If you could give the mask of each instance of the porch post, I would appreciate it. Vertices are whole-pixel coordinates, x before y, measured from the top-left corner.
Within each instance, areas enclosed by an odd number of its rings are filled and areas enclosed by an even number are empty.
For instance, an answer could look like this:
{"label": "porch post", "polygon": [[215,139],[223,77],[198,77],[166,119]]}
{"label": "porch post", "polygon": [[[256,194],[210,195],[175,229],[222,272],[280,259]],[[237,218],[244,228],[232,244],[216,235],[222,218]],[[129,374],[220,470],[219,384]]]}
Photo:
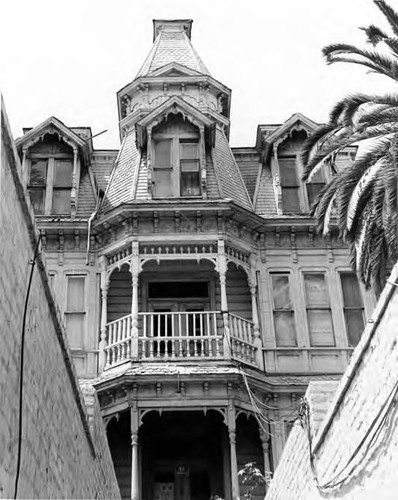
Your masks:
{"label": "porch post", "polygon": [[252,311],[253,331],[253,343],[256,348],[255,355],[255,360],[258,367],[262,370],[264,370],[264,365],[261,336],[260,337],[259,318],[257,302],[257,286],[256,273],[254,267],[251,267],[250,274],[248,278],[248,282],[250,290],[251,296]]}
{"label": "porch post", "polygon": [[[270,438],[269,434],[268,434],[262,430],[258,430],[260,431],[260,438],[262,446],[263,453],[264,469],[264,476],[267,477],[271,471],[271,467],[269,453],[269,442]],[[266,492],[268,489],[268,485],[266,482],[265,487]]]}
{"label": "porch post", "polygon": [[139,500],[140,495],[139,490],[139,473],[138,450],[138,431],[139,427],[138,416],[138,412],[135,401],[130,409],[131,421],[131,451],[132,455],[131,466],[131,500]]}
{"label": "porch post", "polygon": [[101,373],[106,365],[106,357],[105,348],[107,344],[107,333],[106,329],[107,319],[107,297],[108,293],[109,281],[106,270],[107,264],[107,259],[105,256],[101,256],[99,260],[100,264],[101,274],[101,320],[100,334],[99,351],[99,373]]}
{"label": "porch post", "polygon": [[228,429],[230,449],[230,462],[231,478],[232,496],[232,500],[239,500],[240,492],[239,488],[238,469],[236,447],[236,419],[235,408],[232,402],[230,402],[227,410],[228,414],[227,421],[228,419]]}
{"label": "porch post", "polygon": [[132,277],[132,292],[131,327],[131,358],[137,360],[138,358],[138,285],[140,269],[139,252],[139,246],[138,241],[132,241],[132,258],[130,266]]}
{"label": "porch post", "polygon": [[218,270],[220,283],[221,295],[221,311],[223,319],[224,327],[223,347],[225,359],[231,359],[232,352],[231,343],[229,323],[228,306],[227,300],[226,285],[226,281],[227,263],[225,253],[225,244],[223,240],[218,240]]}

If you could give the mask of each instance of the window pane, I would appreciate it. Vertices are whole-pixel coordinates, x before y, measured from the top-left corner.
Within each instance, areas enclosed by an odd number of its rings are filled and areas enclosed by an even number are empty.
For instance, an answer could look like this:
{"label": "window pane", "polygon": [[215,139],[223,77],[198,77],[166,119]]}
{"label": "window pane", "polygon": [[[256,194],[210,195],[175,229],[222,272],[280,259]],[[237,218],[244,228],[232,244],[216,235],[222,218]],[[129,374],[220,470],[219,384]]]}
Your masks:
{"label": "window pane", "polygon": [[355,347],[358,343],[361,337],[364,327],[364,321],[363,316],[362,309],[346,309],[345,312],[345,318],[348,337],[349,345]]}
{"label": "window pane", "polygon": [[81,276],[74,277],[68,277],[67,298],[67,312],[81,312],[85,311],[84,293],[85,283],[85,278]]}
{"label": "window pane", "polygon": [[82,313],[75,313],[71,314],[66,314],[66,326],[69,343],[72,349],[80,348],[84,348],[84,327],[85,315]]}
{"label": "window pane", "polygon": [[47,166],[47,160],[35,160],[31,162],[30,179],[30,183],[29,181],[30,186],[46,186]]}
{"label": "window pane", "polygon": [[310,340],[311,346],[335,346],[334,338],[332,322],[330,310],[308,310],[308,323],[310,336]]}
{"label": "window pane", "polygon": [[153,174],[153,179],[154,183],[153,188],[153,197],[170,197],[174,195],[173,188],[171,180],[171,175],[172,171],[170,170],[154,169]]}
{"label": "window pane", "polygon": [[154,165],[157,167],[171,167],[171,139],[165,139],[163,140],[155,140],[154,143],[155,161]]}
{"label": "window pane", "polygon": [[340,275],[343,293],[344,307],[362,307],[362,299],[361,295],[358,281],[354,273],[343,273]]}
{"label": "window pane", "polygon": [[296,340],[296,333],[295,326],[294,315],[293,311],[275,311],[274,314],[274,322],[276,338],[276,345],[279,347],[291,347],[297,345]]}
{"label": "window pane", "polygon": [[55,160],[55,164],[54,169],[55,167],[54,178],[54,187],[72,187],[72,177],[73,165],[71,161],[67,160]]}
{"label": "window pane", "polygon": [[320,191],[324,188],[325,184],[326,183],[309,183],[305,186],[307,186],[307,190],[309,205],[311,208],[313,203],[317,197]]}
{"label": "window pane", "polygon": [[181,160],[180,163],[181,168],[181,172],[198,172],[199,170],[199,160]]}
{"label": "window pane", "polygon": [[197,196],[201,194],[200,189],[199,172],[181,172],[181,183],[180,187],[182,196]]}
{"label": "window pane", "polygon": [[290,299],[289,284],[289,277],[286,275],[271,275],[273,292],[274,310],[281,310],[285,309],[289,310],[292,309],[292,304]]}
{"label": "window pane", "polygon": [[329,305],[329,300],[325,280],[325,276],[322,274],[305,274],[304,277],[306,297],[306,303],[308,307],[327,306]]}
{"label": "window pane", "polygon": [[61,214],[65,215],[70,214],[71,210],[71,189],[54,189],[53,191],[52,214],[57,214],[61,215]]}
{"label": "window pane", "polygon": [[296,158],[294,157],[288,158],[279,158],[278,160],[280,172],[281,184],[283,187],[288,186],[298,186],[296,167]]}
{"label": "window pane", "polygon": [[29,193],[32,206],[35,214],[36,214],[40,215],[44,213],[45,189],[29,189]]}
{"label": "window pane", "polygon": [[284,213],[297,213],[301,211],[300,207],[299,198],[299,192],[298,187],[282,187],[282,208]]}
{"label": "window pane", "polygon": [[195,141],[181,140],[180,143],[180,159],[197,159],[199,158],[198,149],[198,143]]}

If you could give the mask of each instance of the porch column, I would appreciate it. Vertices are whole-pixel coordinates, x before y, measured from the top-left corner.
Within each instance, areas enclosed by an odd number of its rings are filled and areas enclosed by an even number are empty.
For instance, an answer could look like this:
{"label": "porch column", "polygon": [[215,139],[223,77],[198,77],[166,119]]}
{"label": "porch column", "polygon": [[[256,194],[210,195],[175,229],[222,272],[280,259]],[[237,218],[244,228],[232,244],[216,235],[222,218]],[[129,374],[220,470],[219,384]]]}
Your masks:
{"label": "porch column", "polygon": [[131,358],[137,361],[138,357],[138,286],[140,269],[139,250],[139,246],[138,241],[132,241],[132,259],[130,264],[130,268],[132,276],[132,298],[131,321]]}
{"label": "porch column", "polygon": [[224,355],[225,359],[231,359],[232,352],[229,323],[228,306],[227,300],[226,285],[226,280],[227,264],[225,252],[225,244],[223,240],[218,240],[218,270],[220,283],[221,293],[221,311],[223,319],[224,327],[224,332],[223,345]]}
{"label": "porch column", "polygon": [[253,343],[256,348],[255,355],[255,360],[258,367],[262,370],[264,370],[264,365],[261,336],[260,337],[259,318],[257,302],[257,286],[256,273],[253,267],[250,272],[250,276],[248,278],[248,282],[250,290],[251,296],[252,313],[253,329]]}
{"label": "porch column", "polygon": [[[260,438],[262,446],[263,453],[264,469],[264,475],[265,477],[269,477],[269,473],[271,472],[271,467],[269,453],[269,447],[270,435],[265,432],[262,430],[260,430]],[[265,487],[267,493],[268,488],[268,484],[266,482]]]}
{"label": "porch column", "polygon": [[131,500],[139,500],[140,495],[139,488],[139,472],[138,449],[138,432],[139,428],[138,415],[138,411],[136,406],[136,402],[134,402],[130,410],[131,420],[131,458],[132,456],[131,465]]}
{"label": "porch column", "polygon": [[99,260],[101,273],[101,324],[100,331],[99,354],[99,373],[101,373],[106,365],[106,357],[105,348],[107,344],[107,332],[106,328],[107,322],[107,297],[108,293],[109,281],[106,270],[107,266],[107,259],[105,256],[101,256]]}
{"label": "porch column", "polygon": [[235,408],[231,401],[227,411],[228,429],[230,449],[230,462],[231,478],[232,496],[232,500],[239,500],[240,492],[239,488],[238,469],[236,447],[236,419]]}

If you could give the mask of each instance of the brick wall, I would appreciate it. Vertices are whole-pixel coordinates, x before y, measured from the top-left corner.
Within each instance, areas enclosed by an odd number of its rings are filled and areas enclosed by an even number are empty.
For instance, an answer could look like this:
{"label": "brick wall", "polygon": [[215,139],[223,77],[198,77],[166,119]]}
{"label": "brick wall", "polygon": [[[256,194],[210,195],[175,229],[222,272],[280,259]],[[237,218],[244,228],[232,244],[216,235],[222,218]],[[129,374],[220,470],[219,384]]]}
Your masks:
{"label": "brick wall", "polygon": [[354,352],[351,362],[342,379],[324,418],[325,402],[313,396],[323,390],[316,383],[306,392],[312,414],[311,418],[316,435],[313,440],[316,473],[321,487],[330,482],[332,487],[317,489],[310,467],[307,436],[299,423],[294,426],[267,495],[266,500],[290,500],[331,498],[358,500],[374,499],[387,500],[397,498],[398,480],[398,408],[394,403],[387,413],[388,403],[398,385],[398,291],[394,283],[398,283],[398,268],[397,264],[358,345]]}
{"label": "brick wall", "polygon": [[[24,371],[21,468],[18,494],[19,498],[120,498],[109,450],[95,393],[86,386],[84,390],[90,417],[87,417],[85,403],[74,372],[63,326],[48,283],[43,259],[39,256],[35,270],[27,309]],[[21,171],[2,102],[1,125],[0,215],[0,471],[0,498],[13,498],[17,459],[18,433],[18,405],[20,365],[21,331],[25,296],[37,232],[34,225],[29,203],[24,195],[20,181]]]}

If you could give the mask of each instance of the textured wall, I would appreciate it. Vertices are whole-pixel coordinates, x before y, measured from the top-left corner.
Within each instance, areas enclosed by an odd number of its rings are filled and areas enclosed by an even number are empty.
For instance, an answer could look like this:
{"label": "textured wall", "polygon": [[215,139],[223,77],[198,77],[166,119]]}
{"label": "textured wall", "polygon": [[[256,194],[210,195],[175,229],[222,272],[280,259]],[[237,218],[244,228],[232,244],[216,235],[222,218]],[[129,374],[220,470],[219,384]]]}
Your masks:
{"label": "textured wall", "polygon": [[[271,500],[290,500],[331,498],[363,500],[377,498],[388,500],[397,498],[398,478],[398,409],[394,405],[387,411],[389,401],[397,387],[398,344],[398,294],[394,283],[398,283],[398,265],[396,265],[376,308],[372,320],[368,325],[338,388],[325,418],[314,440],[316,470],[320,484],[343,482],[321,493],[316,488],[310,468],[307,437],[300,425],[296,424],[290,436],[266,499]],[[311,389],[318,391],[316,382],[307,394],[310,405],[318,423],[324,411],[324,401],[314,398]]]}
{"label": "textured wall", "polygon": [[[43,261],[39,258],[34,273],[27,312],[24,372],[21,469],[18,496],[25,498],[119,498],[119,493],[97,401],[92,389],[85,385],[84,391],[88,404],[89,416],[72,367],[64,330],[47,281]],[[13,497],[17,460],[18,428],[18,406],[22,317],[30,267],[29,263],[33,253],[35,228],[32,224],[32,216],[19,180],[20,167],[9,131],[9,127],[2,106],[1,125],[0,215],[0,409],[0,498]]]}

